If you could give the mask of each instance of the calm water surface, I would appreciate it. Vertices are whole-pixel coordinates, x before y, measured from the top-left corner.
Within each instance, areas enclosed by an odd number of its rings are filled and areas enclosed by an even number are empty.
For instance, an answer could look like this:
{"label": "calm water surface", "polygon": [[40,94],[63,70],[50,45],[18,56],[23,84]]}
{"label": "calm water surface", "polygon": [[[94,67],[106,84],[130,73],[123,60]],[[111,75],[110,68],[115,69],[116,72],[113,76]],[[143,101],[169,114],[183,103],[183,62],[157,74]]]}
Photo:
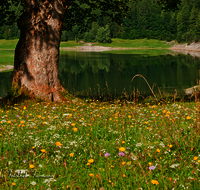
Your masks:
{"label": "calm water surface", "polygon": [[[154,86],[154,90],[157,91],[157,86],[163,91],[174,92],[175,89],[181,91],[182,89],[191,87],[197,84],[197,77],[200,67],[200,59],[192,57],[188,55],[181,55],[173,56],[169,54],[157,56],[151,56],[143,54],[121,54],[96,52],[76,52],[64,51],[60,53],[59,70],[59,78],[64,87],[71,93],[77,95],[85,96],[92,95],[90,96],[103,95],[121,96],[125,94],[130,95],[135,91],[139,91],[143,95],[147,95],[151,94],[149,87],[143,78],[137,77],[131,82],[132,78],[137,74],[140,74],[145,77],[151,87]],[[8,72],[6,73],[0,73],[0,97],[4,96],[10,89],[12,81],[12,72]]]}

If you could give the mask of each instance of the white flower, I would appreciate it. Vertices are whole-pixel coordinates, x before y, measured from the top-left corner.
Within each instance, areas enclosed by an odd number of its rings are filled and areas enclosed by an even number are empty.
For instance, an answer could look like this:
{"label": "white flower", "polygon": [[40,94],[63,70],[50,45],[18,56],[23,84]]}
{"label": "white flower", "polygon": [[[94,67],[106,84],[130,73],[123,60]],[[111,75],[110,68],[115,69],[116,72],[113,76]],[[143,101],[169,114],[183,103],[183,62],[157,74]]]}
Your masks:
{"label": "white flower", "polygon": [[179,166],[179,164],[174,164],[170,166],[170,168],[174,168]]}
{"label": "white flower", "polygon": [[35,184],[36,186],[36,182],[34,181],[33,180],[30,184],[34,186]]}

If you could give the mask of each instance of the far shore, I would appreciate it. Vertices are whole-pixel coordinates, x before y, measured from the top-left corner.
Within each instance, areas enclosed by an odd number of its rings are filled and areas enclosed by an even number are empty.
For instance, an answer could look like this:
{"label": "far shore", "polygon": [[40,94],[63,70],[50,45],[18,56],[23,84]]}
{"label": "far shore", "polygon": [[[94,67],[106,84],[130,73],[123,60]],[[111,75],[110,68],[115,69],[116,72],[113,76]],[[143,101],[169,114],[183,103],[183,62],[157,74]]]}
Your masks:
{"label": "far shore", "polygon": [[[200,43],[191,43],[190,45],[186,44],[179,44],[177,43],[173,44],[170,42],[165,42],[166,44],[170,44],[173,46],[164,48],[165,47],[155,47],[151,48],[147,46],[148,47],[142,46],[144,47],[116,47],[116,44],[115,47],[108,47],[99,45],[99,46],[93,43],[85,43],[81,46],[62,47],[60,47],[60,51],[72,51],[91,52],[101,52],[105,51],[124,50],[160,50],[167,49],[172,51],[172,55],[173,53],[177,54],[181,53],[184,54],[188,54],[194,57],[199,57],[200,59]],[[12,65],[0,65],[0,72],[10,70],[11,70],[15,67]],[[0,49],[1,50],[13,50],[14,52],[14,49]],[[106,45],[108,45],[107,43]],[[120,43],[119,44],[120,46]]]}

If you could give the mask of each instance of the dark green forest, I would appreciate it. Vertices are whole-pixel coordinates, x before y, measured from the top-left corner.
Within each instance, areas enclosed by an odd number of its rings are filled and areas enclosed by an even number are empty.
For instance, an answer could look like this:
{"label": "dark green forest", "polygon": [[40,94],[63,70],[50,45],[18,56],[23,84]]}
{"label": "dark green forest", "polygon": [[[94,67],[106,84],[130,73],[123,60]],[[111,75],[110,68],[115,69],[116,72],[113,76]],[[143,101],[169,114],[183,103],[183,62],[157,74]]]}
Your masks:
{"label": "dark green forest", "polygon": [[[83,40],[86,42],[111,42],[111,38],[134,39],[144,39],[142,38],[165,40],[170,41],[175,40],[179,42],[196,42],[200,41],[200,0],[182,0],[182,3],[179,5],[178,10],[172,11],[167,11],[162,9],[162,5],[159,5],[158,0],[140,0],[130,1],[126,4],[128,8],[126,16],[122,17],[122,23],[113,22],[112,18],[111,18],[114,12],[106,14],[101,10],[96,9],[91,12],[93,16],[92,20],[90,15],[87,14],[88,8],[88,4],[79,4],[79,1],[74,1],[82,11],[74,11],[72,5],[68,10],[65,16],[65,22],[63,26],[63,32],[61,40],[63,41],[72,40]],[[20,35],[20,32],[17,26],[17,21],[23,11],[23,7],[20,3],[18,4],[14,3],[14,0],[9,0],[10,5],[6,12],[7,16],[0,20],[0,39],[18,39]],[[13,22],[7,22],[9,18],[13,18]]]}

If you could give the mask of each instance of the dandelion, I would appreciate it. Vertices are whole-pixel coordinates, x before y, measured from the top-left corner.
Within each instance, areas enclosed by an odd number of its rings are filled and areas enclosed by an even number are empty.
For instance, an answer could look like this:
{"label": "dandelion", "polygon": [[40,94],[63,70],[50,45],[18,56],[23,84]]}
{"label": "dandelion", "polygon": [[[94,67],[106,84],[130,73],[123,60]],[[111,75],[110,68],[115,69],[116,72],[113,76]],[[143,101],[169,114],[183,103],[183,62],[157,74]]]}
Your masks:
{"label": "dandelion", "polygon": [[91,173],[90,172],[89,176],[92,177],[95,175]]}
{"label": "dandelion", "polygon": [[71,156],[69,157],[73,157],[74,154],[72,153],[68,154]]}
{"label": "dandelion", "polygon": [[76,133],[78,129],[77,128],[73,128],[73,129]]}
{"label": "dandelion", "polygon": [[124,147],[120,147],[119,150],[120,152],[124,152],[125,150],[125,148]]}
{"label": "dandelion", "polygon": [[195,160],[195,161],[199,158],[195,156],[193,160]]}
{"label": "dandelion", "polygon": [[90,159],[89,158],[88,163],[93,163],[94,161],[94,159]]}
{"label": "dandelion", "polygon": [[107,157],[111,155],[109,153],[105,153],[104,156]]}
{"label": "dandelion", "polygon": [[158,185],[160,183],[156,180],[151,180],[151,183],[154,184]]}
{"label": "dandelion", "polygon": [[56,146],[61,146],[62,144],[60,142],[56,142]]}
{"label": "dandelion", "polygon": [[30,166],[29,164],[29,168],[31,168],[31,169],[35,167],[35,166],[31,164]]}

